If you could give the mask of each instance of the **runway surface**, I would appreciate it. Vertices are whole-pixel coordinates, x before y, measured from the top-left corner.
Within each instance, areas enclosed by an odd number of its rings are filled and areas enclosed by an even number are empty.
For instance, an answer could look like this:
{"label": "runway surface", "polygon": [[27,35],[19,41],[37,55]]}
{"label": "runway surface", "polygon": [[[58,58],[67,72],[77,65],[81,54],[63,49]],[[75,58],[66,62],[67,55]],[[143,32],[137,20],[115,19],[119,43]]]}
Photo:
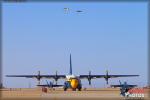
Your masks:
{"label": "runway surface", "polygon": [[[82,91],[74,91],[70,90],[66,91],[63,91],[63,89],[59,89],[51,90],[53,89],[48,89],[47,92],[43,92],[41,88],[17,88],[13,89],[15,88],[11,88],[7,89],[1,89],[1,96],[3,99],[16,98],[14,99],[19,98],[25,98],[40,99],[44,99],[57,100],[76,99],[96,99],[101,100],[106,99],[110,99],[110,100],[114,99],[121,100],[128,99],[130,98],[125,98],[121,96],[120,97],[120,93],[119,88],[102,88],[98,89],[94,88],[83,89]],[[149,89],[145,90],[145,95],[144,93],[145,98],[143,98],[149,100],[150,100],[150,99],[148,99],[148,94]]]}

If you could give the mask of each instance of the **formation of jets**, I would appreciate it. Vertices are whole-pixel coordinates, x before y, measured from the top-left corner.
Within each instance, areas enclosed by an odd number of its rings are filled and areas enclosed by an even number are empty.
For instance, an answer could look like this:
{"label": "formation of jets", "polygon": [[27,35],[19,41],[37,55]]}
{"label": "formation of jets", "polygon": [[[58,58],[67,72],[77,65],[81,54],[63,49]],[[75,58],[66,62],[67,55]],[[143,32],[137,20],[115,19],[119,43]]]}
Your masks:
{"label": "formation of jets", "polygon": [[[36,78],[38,81],[38,85],[36,86],[52,87],[58,87],[63,86],[64,91],[65,91],[70,88],[74,91],[77,89],[80,91],[82,88],[81,78],[82,79],[87,79],[89,81],[89,85],[91,85],[91,80],[94,79],[103,78],[105,79],[107,84],[108,84],[108,79],[110,78],[125,77],[135,77],[140,75],[112,75],[108,74],[108,70],[105,75],[95,75],[91,74],[91,71],[89,71],[89,74],[79,75],[78,76],[73,74],[72,72],[72,68],[71,53],[70,55],[70,67],[69,74],[65,75],[58,75],[56,71],[56,74],[52,75],[41,75],[40,72],[40,70],[37,75],[5,75],[8,77],[21,77],[32,78]],[[46,85],[40,85],[40,82],[41,78],[53,79],[57,82],[56,83],[55,85],[51,83],[49,83],[48,84],[48,81]],[[57,85],[58,78],[59,79],[65,79],[65,81],[63,85]]]}
{"label": "formation of jets", "polygon": [[[65,12],[69,12],[70,10],[70,8],[64,8],[64,9]],[[81,10],[77,10],[74,12],[80,13],[84,11]]]}

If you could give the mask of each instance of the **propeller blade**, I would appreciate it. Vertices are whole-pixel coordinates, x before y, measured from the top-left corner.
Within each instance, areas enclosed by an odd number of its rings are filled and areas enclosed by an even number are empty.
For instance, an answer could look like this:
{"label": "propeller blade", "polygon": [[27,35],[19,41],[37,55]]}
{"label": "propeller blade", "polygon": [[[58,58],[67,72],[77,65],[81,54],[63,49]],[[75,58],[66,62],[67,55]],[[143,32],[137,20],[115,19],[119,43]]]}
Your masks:
{"label": "propeller blade", "polygon": [[38,71],[38,75],[40,75],[40,71]]}
{"label": "propeller blade", "polygon": [[38,85],[40,85],[40,79],[41,79],[40,75],[40,71],[38,71],[37,79],[38,81]]}
{"label": "propeller blade", "polygon": [[108,70],[106,70],[106,74],[108,77]]}
{"label": "propeller blade", "polygon": [[88,82],[89,80],[89,85],[91,85],[91,71],[89,71]]}
{"label": "propeller blade", "polygon": [[57,71],[56,69],[55,80],[57,86],[58,77],[57,76]]}
{"label": "propeller blade", "polygon": [[108,84],[108,77],[106,77],[105,80],[106,80],[106,84]]}
{"label": "propeller blade", "polygon": [[57,75],[57,69],[56,71],[56,77]]}
{"label": "propeller blade", "polygon": [[91,75],[91,71],[89,71],[89,77]]}
{"label": "propeller blade", "polygon": [[91,85],[91,80],[89,80],[89,85]]}
{"label": "propeller blade", "polygon": [[106,82],[108,85],[108,80]]}
{"label": "propeller blade", "polygon": [[108,70],[106,70],[106,76],[104,77],[106,81],[106,84],[108,84],[109,75],[108,74]]}

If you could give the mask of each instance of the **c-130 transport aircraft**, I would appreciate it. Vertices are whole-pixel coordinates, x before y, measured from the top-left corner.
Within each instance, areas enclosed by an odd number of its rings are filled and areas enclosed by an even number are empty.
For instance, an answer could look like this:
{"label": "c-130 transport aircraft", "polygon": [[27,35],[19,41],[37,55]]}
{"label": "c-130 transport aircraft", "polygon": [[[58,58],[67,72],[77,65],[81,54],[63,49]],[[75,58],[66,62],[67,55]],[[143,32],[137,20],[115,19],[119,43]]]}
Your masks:
{"label": "c-130 transport aircraft", "polygon": [[56,82],[56,86],[57,84],[58,79],[65,79],[65,81],[63,87],[64,91],[65,91],[70,88],[71,88],[74,92],[77,88],[80,92],[82,88],[81,79],[88,79],[89,83],[90,86],[91,84],[91,79],[104,78],[105,78],[105,79],[108,85],[108,79],[110,78],[125,77],[135,77],[140,75],[109,75],[107,70],[106,72],[106,75],[92,75],[90,70],[89,73],[90,74],[84,75],[79,75],[77,76],[72,73],[72,68],[71,53],[70,56],[70,70],[68,75],[58,75],[56,71],[56,74],[52,75],[41,75],[40,72],[40,70],[37,75],[6,75],[6,77],[21,77],[32,78],[36,78],[38,81],[38,85],[36,86],[40,85],[40,80],[41,78],[54,79]]}

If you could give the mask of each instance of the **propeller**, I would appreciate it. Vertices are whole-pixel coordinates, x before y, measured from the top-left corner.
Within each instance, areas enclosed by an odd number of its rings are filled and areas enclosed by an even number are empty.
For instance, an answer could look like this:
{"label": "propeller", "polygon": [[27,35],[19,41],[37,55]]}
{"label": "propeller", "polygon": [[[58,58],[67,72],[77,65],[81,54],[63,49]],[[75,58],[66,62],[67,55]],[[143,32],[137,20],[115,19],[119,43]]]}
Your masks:
{"label": "propeller", "polygon": [[40,71],[38,71],[37,79],[38,81],[38,85],[40,85],[40,80],[41,78]]}
{"label": "propeller", "polygon": [[89,71],[88,79],[89,83],[90,86],[91,84],[91,71]]}
{"label": "propeller", "polygon": [[108,74],[108,70],[106,70],[106,74],[104,78],[105,78],[106,82],[107,85],[108,83],[109,75]]}
{"label": "propeller", "polygon": [[58,77],[57,74],[57,70],[55,74],[55,80],[57,86]]}

